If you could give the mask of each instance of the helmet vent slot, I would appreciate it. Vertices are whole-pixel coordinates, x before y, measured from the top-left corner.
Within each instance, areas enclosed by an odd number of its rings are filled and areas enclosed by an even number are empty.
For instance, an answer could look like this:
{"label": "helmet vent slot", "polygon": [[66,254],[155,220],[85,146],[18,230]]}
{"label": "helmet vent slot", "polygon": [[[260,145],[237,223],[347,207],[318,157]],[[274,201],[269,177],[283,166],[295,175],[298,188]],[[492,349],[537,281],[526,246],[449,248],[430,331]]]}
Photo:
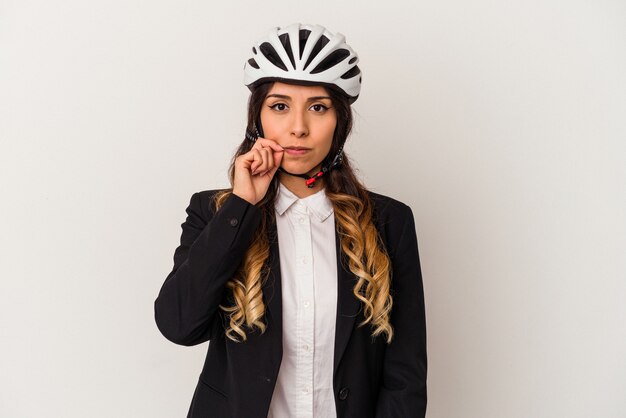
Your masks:
{"label": "helmet vent slot", "polygon": [[293,68],[295,69],[295,61],[292,49],[291,48],[290,38],[288,33],[286,33],[281,35],[280,34],[279,38],[288,56]]}
{"label": "helmet vent slot", "polygon": [[330,40],[325,36],[323,34],[318,40],[314,47],[313,48],[305,64],[303,69],[306,70],[306,69],[310,63],[319,53]]}
{"label": "helmet vent slot", "polygon": [[302,56],[306,43],[311,32],[310,30],[303,29],[299,31],[299,59],[302,59]]}
{"label": "helmet vent slot", "polygon": [[349,50],[343,49],[339,49],[334,51],[321,61],[311,72],[311,74],[316,74],[326,70],[336,65],[347,58],[350,54]]}
{"label": "helmet vent slot", "polygon": [[274,65],[284,71],[287,71],[287,68],[274,48],[270,43],[265,42],[260,45],[260,52]]}
{"label": "helmet vent slot", "polygon": [[349,79],[361,73],[360,68],[359,70],[358,66],[355,66],[349,70],[340,77],[343,79]]}

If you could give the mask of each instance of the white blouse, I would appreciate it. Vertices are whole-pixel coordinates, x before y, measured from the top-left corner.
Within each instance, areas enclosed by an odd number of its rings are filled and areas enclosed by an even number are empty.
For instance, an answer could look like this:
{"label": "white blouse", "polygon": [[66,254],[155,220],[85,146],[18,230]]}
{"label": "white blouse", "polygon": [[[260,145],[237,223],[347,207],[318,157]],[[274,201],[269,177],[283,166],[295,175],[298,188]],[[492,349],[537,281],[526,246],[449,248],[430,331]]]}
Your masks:
{"label": "white blouse", "polygon": [[275,207],[280,259],[282,291],[283,345],[283,357],[269,410],[268,418],[336,418],[335,400],[333,392],[333,369],[337,298],[337,262],[335,236],[335,221],[333,208],[323,189],[310,196],[300,199],[281,183],[279,188]]}

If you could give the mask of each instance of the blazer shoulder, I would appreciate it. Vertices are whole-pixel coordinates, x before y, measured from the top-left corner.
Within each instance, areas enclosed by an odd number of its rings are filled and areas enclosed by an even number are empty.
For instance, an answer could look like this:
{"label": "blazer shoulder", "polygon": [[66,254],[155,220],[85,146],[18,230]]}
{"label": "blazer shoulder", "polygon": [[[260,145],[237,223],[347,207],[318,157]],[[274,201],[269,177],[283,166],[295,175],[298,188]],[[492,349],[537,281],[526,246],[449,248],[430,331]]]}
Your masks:
{"label": "blazer shoulder", "polygon": [[389,196],[379,193],[368,190],[368,194],[372,202],[377,213],[383,216],[396,216],[401,214],[406,213],[407,209],[411,210],[410,206],[403,202],[393,197]]}
{"label": "blazer shoulder", "polygon": [[405,203],[395,198],[375,192],[368,191],[370,198],[373,203],[374,219],[375,224],[393,260],[397,251],[402,238],[405,234],[410,233],[415,234],[414,216],[411,207]]}
{"label": "blazer shoulder", "polygon": [[206,219],[211,216],[215,213],[215,204],[214,199],[219,192],[227,191],[233,189],[225,188],[220,189],[215,189],[201,190],[193,193],[190,199],[189,206],[196,210],[200,211],[204,218]]}
{"label": "blazer shoulder", "polygon": [[194,195],[196,194],[201,198],[208,199],[213,197],[219,192],[227,191],[228,190],[233,190],[229,188],[223,188],[221,189],[217,189],[201,190],[194,193]]}

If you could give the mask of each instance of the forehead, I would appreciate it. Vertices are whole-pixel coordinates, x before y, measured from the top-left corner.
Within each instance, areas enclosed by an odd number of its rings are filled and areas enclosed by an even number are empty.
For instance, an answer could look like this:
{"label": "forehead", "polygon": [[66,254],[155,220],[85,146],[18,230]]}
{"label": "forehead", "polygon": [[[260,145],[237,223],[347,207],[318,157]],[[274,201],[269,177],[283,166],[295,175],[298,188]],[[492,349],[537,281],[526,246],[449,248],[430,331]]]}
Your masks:
{"label": "forehead", "polygon": [[317,96],[330,96],[326,88],[322,86],[310,86],[291,84],[279,82],[275,82],[268,92],[267,95],[273,94],[277,94],[289,96],[295,99],[300,98],[305,98]]}

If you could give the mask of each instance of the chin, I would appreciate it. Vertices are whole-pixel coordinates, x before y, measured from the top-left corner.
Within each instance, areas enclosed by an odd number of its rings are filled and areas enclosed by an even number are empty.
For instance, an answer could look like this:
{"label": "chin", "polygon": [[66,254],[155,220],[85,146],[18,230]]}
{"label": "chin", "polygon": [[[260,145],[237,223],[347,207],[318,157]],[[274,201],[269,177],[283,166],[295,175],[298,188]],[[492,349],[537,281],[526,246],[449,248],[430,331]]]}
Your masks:
{"label": "chin", "polygon": [[283,168],[290,173],[295,174],[302,175],[306,175],[311,172],[311,169],[306,170],[298,169],[293,169]]}
{"label": "chin", "polygon": [[316,166],[305,166],[301,164],[283,164],[282,166],[284,170],[288,171],[289,173],[296,174],[306,174],[311,172]]}

